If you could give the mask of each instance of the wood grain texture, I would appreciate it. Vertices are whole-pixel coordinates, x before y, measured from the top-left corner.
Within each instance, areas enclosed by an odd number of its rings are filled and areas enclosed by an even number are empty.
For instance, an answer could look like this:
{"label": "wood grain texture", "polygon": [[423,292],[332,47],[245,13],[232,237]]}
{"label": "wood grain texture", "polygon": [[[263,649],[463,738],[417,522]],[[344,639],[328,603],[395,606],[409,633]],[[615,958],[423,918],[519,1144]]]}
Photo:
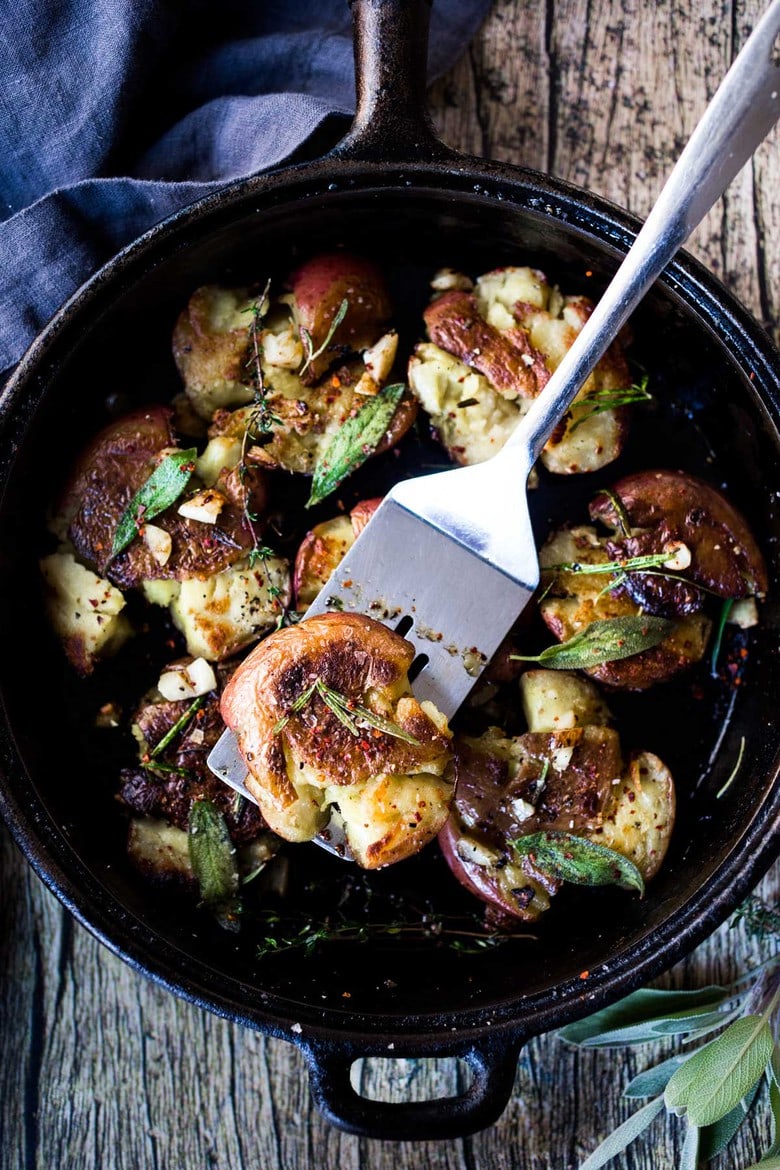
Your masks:
{"label": "wood grain texture", "polygon": [[[522,1054],[511,1104],[495,1128],[466,1140],[411,1147],[361,1140],[330,1129],[311,1105],[304,1061],[295,1049],[203,1013],[135,974],[71,920],[28,868],[3,831],[0,841],[0,1166],[28,1170],[201,1170],[285,1170],[337,1166],[342,1170],[398,1170],[398,1166],[450,1170],[573,1170],[598,1141],[630,1112],[618,1098],[621,1084],[658,1057],[657,1049],[630,1055],[578,1052],[551,1036],[537,1038]],[[433,90],[434,117],[445,139],[461,149],[548,170],[645,214],[680,148],[762,6],[759,0],[659,0],[651,5],[638,0],[497,0],[488,21],[462,60]],[[780,164],[775,133],[696,234],[692,248],[777,336],[780,319]],[[372,1095],[401,1099],[411,1093],[425,1097],[458,1090],[461,1074],[453,1063],[397,1061],[387,1066],[369,1062],[356,1071],[361,1087]],[[666,978],[667,983],[692,986],[729,978],[761,956],[742,929],[723,928]],[[681,1128],[661,1121],[648,1138],[613,1164],[621,1170],[655,1170],[676,1165],[681,1147]],[[716,1167],[748,1166],[768,1137],[769,1123],[764,1111]],[[778,870],[759,887],[765,898],[778,897]]]}

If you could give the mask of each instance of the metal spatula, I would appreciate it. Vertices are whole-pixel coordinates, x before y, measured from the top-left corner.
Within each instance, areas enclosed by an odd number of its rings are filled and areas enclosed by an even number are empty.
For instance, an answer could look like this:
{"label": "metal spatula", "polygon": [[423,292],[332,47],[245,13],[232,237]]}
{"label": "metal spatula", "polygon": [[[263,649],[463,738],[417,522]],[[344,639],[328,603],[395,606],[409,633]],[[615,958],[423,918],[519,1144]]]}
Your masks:
{"label": "metal spatula", "polygon": [[[336,608],[366,614],[402,631],[417,649],[415,695],[430,700],[449,718],[456,712],[494,652],[535,591],[540,575],[527,506],[526,485],[529,473],[555,426],[644,294],[780,117],[780,70],[775,60],[775,42],[780,30],[780,0],[773,1],[718,90],[675,167],[645,225],[586,325],[501,452],[483,464],[439,473],[397,484],[388,494],[357,541],[307,612],[307,618]],[[215,775],[252,800],[244,785],[247,770],[232,733],[225,732],[207,760]],[[345,855],[338,826],[332,823],[318,842]]]}

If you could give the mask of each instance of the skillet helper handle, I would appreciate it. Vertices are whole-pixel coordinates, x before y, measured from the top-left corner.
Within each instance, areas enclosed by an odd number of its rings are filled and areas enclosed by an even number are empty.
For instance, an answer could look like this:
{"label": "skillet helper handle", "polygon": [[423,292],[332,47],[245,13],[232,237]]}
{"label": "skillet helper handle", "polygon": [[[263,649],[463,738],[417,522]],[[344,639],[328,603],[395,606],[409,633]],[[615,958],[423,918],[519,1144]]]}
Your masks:
{"label": "skillet helper handle", "polygon": [[353,14],[356,86],[356,114],[349,132],[329,156],[364,162],[439,161],[458,155],[440,141],[433,128],[427,109],[427,50],[431,0],[350,0]]}
{"label": "skillet helper handle", "polygon": [[584,382],[646,292],[711,207],[750,158],[780,116],[780,56],[777,43],[780,36],[780,0],[773,0],[743,47],[706,110],[674,168],[648,218],[600,301],[541,394],[537,398],[503,449],[513,454],[516,446],[530,447],[534,461]]}
{"label": "skillet helper handle", "polygon": [[[371,1051],[316,1041],[302,1046],[309,1066],[311,1092],[317,1107],[330,1123],[352,1134],[382,1140],[418,1141],[455,1138],[474,1133],[495,1123],[505,1109],[512,1092],[522,1038],[489,1034],[473,1043],[437,1051],[435,1055],[464,1059],[470,1067],[474,1078],[468,1089],[460,1095],[413,1102],[383,1102],[361,1096],[350,1083],[350,1069],[355,1060],[367,1056],[388,1058],[388,1047]],[[430,1056],[432,1052],[410,1053],[403,1052],[403,1056]]]}

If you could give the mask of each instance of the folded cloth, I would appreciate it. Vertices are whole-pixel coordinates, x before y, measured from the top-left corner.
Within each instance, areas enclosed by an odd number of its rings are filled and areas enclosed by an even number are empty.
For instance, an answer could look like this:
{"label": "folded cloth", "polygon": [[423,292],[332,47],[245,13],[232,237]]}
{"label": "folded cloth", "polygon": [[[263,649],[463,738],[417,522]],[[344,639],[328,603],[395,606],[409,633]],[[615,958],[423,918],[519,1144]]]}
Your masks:
{"label": "folded cloth", "polygon": [[[5,8],[0,45],[0,371],[13,365],[53,313],[79,285],[118,250],[168,214],[234,180],[273,167],[306,145],[315,133],[332,144],[340,137],[355,106],[350,14],[346,0],[62,0],[17,0]],[[429,77],[440,75],[453,64],[485,16],[491,0],[433,0]]]}

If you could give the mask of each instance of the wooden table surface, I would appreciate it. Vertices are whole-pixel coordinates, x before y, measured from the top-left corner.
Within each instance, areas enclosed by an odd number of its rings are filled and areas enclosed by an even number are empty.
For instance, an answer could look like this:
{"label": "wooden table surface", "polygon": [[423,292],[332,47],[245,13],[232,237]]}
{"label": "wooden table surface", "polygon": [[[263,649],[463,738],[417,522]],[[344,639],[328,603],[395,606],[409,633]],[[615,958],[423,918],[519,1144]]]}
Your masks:
{"label": "wooden table surface", "polygon": [[[468,1139],[412,1146],[357,1139],[328,1127],[312,1107],[303,1059],[294,1047],[225,1022],[173,997],[129,969],[70,919],[0,832],[0,1167],[30,1170],[201,1170],[290,1170],[306,1167],[372,1168],[571,1170],[626,1113],[618,1091],[630,1074],[652,1062],[652,1049],[626,1059],[615,1053],[580,1054],[551,1035],[535,1040],[522,1055],[511,1105],[495,1128]],[[639,214],[646,214],[668,169],[763,5],[760,0],[600,0],[496,0],[489,19],[461,62],[432,92],[436,120],[446,140],[465,150],[536,167],[603,194]],[[774,134],[698,232],[692,248],[774,333],[780,321],[780,155]],[[742,930],[723,928],[668,977],[691,986],[728,978],[757,957]],[[397,1061],[362,1071],[371,1092],[427,1096],[454,1091],[452,1061],[434,1064]],[[614,1166],[655,1169],[676,1166],[682,1132],[667,1122]],[[770,1126],[764,1113],[717,1167],[743,1168],[756,1158]],[[769,899],[777,896],[777,870],[759,888]]]}

